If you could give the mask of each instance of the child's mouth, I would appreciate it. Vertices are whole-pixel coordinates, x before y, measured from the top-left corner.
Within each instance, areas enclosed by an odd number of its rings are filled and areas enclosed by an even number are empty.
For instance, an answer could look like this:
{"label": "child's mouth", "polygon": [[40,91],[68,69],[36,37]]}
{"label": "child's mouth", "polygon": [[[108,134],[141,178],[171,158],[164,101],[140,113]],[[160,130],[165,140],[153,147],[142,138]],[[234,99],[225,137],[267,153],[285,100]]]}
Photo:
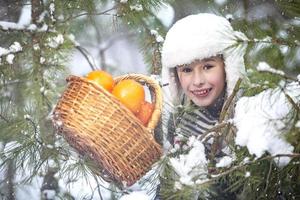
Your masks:
{"label": "child's mouth", "polygon": [[193,95],[195,95],[197,97],[203,97],[208,96],[209,92],[213,89],[212,88],[208,88],[208,89],[195,90],[191,91]]}

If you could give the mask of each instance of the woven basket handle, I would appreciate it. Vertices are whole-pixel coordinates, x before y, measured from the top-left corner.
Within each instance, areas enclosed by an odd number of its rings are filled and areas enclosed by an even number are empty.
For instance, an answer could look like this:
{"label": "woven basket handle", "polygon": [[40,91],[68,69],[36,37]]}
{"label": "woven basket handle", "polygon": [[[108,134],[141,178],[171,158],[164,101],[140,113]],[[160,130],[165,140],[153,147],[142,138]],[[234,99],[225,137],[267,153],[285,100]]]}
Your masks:
{"label": "woven basket handle", "polygon": [[162,92],[160,87],[158,83],[153,79],[148,76],[140,74],[129,74],[125,75],[119,76],[115,78],[115,81],[118,82],[125,79],[132,79],[144,85],[147,85],[150,91],[151,95],[152,102],[154,103],[154,110],[147,126],[148,129],[153,130],[154,130],[160,119],[162,108]]}

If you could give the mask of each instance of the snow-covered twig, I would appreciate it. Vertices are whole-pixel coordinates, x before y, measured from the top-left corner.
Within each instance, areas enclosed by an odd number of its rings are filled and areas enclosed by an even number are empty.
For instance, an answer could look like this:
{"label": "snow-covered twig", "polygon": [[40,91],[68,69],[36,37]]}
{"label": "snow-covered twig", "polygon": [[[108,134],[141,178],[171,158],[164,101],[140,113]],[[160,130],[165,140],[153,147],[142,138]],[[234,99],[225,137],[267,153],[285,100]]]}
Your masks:
{"label": "snow-covered twig", "polygon": [[273,44],[280,45],[295,46],[299,46],[299,42],[298,44],[295,40],[295,42],[286,41],[281,39],[276,38],[272,38],[268,36],[264,39],[249,39],[248,42],[251,43],[262,43]]}
{"label": "snow-covered twig", "polygon": [[256,160],[250,161],[241,165],[235,166],[230,168],[226,171],[222,172],[221,173],[212,175],[212,177],[206,181],[203,182],[197,185],[198,186],[200,186],[206,184],[212,183],[222,177],[231,173],[236,170],[240,169],[255,163],[266,160],[271,160],[275,158],[282,157],[300,158],[300,153],[295,153],[291,154],[279,154],[272,156],[267,156]]}
{"label": "snow-covered twig", "polygon": [[259,72],[272,74],[282,77],[282,78],[294,81],[297,81],[297,78],[295,77],[293,77],[286,75],[284,71],[275,69],[271,67],[265,62],[260,62],[257,67],[256,67]]}

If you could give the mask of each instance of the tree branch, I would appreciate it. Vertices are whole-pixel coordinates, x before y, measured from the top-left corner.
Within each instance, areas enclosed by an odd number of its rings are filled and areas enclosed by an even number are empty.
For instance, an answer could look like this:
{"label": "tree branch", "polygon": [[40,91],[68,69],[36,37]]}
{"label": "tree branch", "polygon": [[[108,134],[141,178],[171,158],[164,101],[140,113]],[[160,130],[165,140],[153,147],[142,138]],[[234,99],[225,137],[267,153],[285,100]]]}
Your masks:
{"label": "tree branch", "polygon": [[0,113],[0,118],[1,118],[7,123],[9,123],[9,120],[7,119]]}
{"label": "tree branch", "polygon": [[108,12],[113,10],[118,6],[116,5],[111,8],[107,10],[101,12],[93,13],[83,13],[73,16],[70,17],[65,20],[58,22],[61,23],[66,23],[68,21],[73,20],[79,17],[87,15],[109,15],[116,16],[118,15],[111,14],[107,14]]}
{"label": "tree branch", "polygon": [[297,81],[297,78],[295,77],[289,76],[284,73],[283,74],[279,73],[275,73],[270,71],[264,70],[259,70],[259,72],[268,73],[274,75],[276,75],[288,80]]}
{"label": "tree branch", "polygon": [[212,178],[211,178],[206,181],[205,181],[200,184],[197,185],[199,186],[211,183],[226,175],[227,175],[236,170],[243,168],[247,166],[255,163],[258,162],[266,160],[270,160],[279,157],[287,157],[296,158],[300,158],[300,153],[294,153],[292,154],[279,154],[272,156],[268,156],[252,161],[249,162],[241,165],[235,166],[231,168],[228,169],[228,170],[221,173],[212,175]]}
{"label": "tree branch", "polygon": [[214,134],[210,136],[208,135],[211,133],[216,132],[220,130],[229,124],[231,123],[227,121],[228,122],[223,122],[219,124],[216,125],[210,129],[205,132],[204,134],[200,135],[199,139],[202,141],[203,139],[203,141],[207,141],[209,139],[214,136],[219,135],[219,133]]}
{"label": "tree branch", "polygon": [[296,104],[298,103],[294,102],[294,100],[284,91],[283,91],[285,95],[288,100],[297,111],[299,114],[300,112],[300,107]]}
{"label": "tree branch", "polygon": [[[221,114],[220,115],[219,122],[221,125],[224,120],[227,114],[229,109],[233,102],[233,100],[239,90],[240,85],[242,80],[243,79],[239,78],[235,85],[235,86],[231,95],[229,96],[224,104]],[[214,160],[214,158],[217,152],[220,147],[222,141],[221,140],[221,136],[219,133],[214,139],[212,146],[211,152],[210,155],[210,160]],[[227,126],[228,124],[225,124],[222,128],[228,127]],[[223,135],[227,134],[227,130],[226,133]]]}
{"label": "tree branch", "polygon": [[242,80],[243,79],[239,78],[236,84],[235,85],[235,86],[232,93],[225,102],[221,113],[220,115],[219,122],[220,123],[224,120],[230,106],[234,98],[239,90],[240,85]]}
{"label": "tree branch", "polygon": [[97,69],[95,67],[95,63],[91,56],[90,55],[87,50],[80,46],[76,45],[75,48],[82,54],[89,64],[92,70],[93,70]]}
{"label": "tree branch", "polygon": [[31,123],[34,129],[34,136],[36,141],[42,146],[43,146],[43,142],[39,140],[37,134],[38,136],[38,129],[35,123],[30,116],[25,116],[25,119]]}

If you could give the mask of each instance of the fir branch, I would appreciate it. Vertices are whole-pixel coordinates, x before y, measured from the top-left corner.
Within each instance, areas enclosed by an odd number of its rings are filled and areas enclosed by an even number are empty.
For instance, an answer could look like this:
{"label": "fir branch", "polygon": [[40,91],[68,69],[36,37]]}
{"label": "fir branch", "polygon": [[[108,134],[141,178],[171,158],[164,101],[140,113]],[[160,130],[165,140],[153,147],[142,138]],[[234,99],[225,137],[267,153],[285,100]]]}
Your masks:
{"label": "fir branch", "polygon": [[[227,99],[225,103],[224,104],[223,108],[220,115],[219,122],[220,123],[222,123],[224,121],[225,117],[228,113],[230,106],[233,102],[233,100],[239,90],[240,85],[243,79],[239,78],[236,83],[232,93]],[[218,134],[214,139],[212,146],[211,152],[210,155],[210,159],[213,160],[220,146],[221,142],[221,135]],[[229,125],[227,123],[226,126],[224,124],[224,127],[226,127]],[[225,135],[228,133],[224,134]]]}
{"label": "fir branch", "polygon": [[30,26],[34,24],[30,24],[29,26],[19,26],[18,24],[11,22],[9,22],[10,26],[4,25],[0,23],[0,31],[5,32],[11,33],[12,32],[31,33],[39,33],[43,32],[52,33],[56,33],[56,31],[49,28],[49,27],[46,29],[40,28],[32,29]]}
{"label": "fir branch", "polygon": [[285,95],[288,100],[297,111],[297,113],[300,113],[300,105],[299,107],[295,101],[294,103],[294,100],[284,91],[283,91]]}
{"label": "fir branch", "polygon": [[36,141],[42,146],[43,146],[43,143],[40,139],[39,141],[37,134],[38,136],[38,130],[37,126],[33,120],[32,121],[31,117],[29,117],[25,116],[25,119],[31,123],[34,129],[34,136]]}
{"label": "fir branch", "polygon": [[87,13],[89,12],[79,14],[74,16],[72,16],[66,19],[67,20],[60,21],[60,23],[64,24],[69,21],[73,20],[79,17],[87,15],[109,15],[118,17],[118,15],[114,14],[109,14],[108,12],[113,10],[117,8],[117,5],[114,5],[113,7],[101,12],[91,13]]}
{"label": "fir branch", "polygon": [[230,122],[228,121],[225,122],[225,121],[221,123],[216,125],[210,129],[208,130],[203,134],[198,137],[198,139],[202,141],[202,142],[205,141],[209,140],[211,137],[219,135],[217,136],[220,136],[220,133],[216,133],[211,135],[208,134],[212,133],[220,131],[220,130],[230,124]]}
{"label": "fir branch", "polygon": [[161,55],[159,50],[160,46],[160,44],[159,43],[155,43],[153,52],[152,61],[152,67],[151,74],[159,75],[161,71],[162,67],[161,60]]}
{"label": "fir branch", "polygon": [[224,120],[229,108],[232,103],[233,100],[239,90],[240,85],[242,80],[243,79],[239,78],[235,85],[235,86],[231,95],[229,96],[224,104],[222,111],[220,115],[219,122],[222,122]]}
{"label": "fir branch", "polygon": [[255,160],[251,161],[241,165],[235,166],[231,168],[230,168],[226,171],[222,172],[218,174],[214,174],[212,178],[206,182],[205,183],[209,182],[213,182],[218,179],[226,175],[227,175],[236,170],[238,170],[245,167],[250,165],[256,163],[266,160],[271,160],[275,158],[282,157],[300,158],[300,153],[295,153],[291,154],[278,154],[271,156],[273,155],[268,156]]}
{"label": "fir branch", "polygon": [[269,180],[271,175],[273,162],[270,162],[269,170],[266,181],[266,185],[265,188],[264,193],[266,193],[269,185]]}
{"label": "fir branch", "polygon": [[38,163],[36,163],[36,164],[30,173],[30,176],[26,177],[26,178],[19,182],[20,183],[24,184],[25,183],[29,183],[39,172],[39,171],[44,163],[48,160],[47,159],[43,159],[41,162],[40,159]]}
{"label": "fir branch", "polygon": [[75,48],[82,54],[89,64],[92,70],[93,70],[97,69],[95,67],[95,63],[91,56],[90,55],[87,50],[82,47],[78,45],[76,45]]}
{"label": "fir branch", "polygon": [[3,119],[6,123],[10,123],[9,122],[8,118],[7,120],[6,117],[4,117],[0,112],[0,118]]}
{"label": "fir branch", "polygon": [[[257,39],[250,39],[246,42],[251,43],[264,43],[269,44],[280,45],[284,45],[292,47],[295,47],[300,46],[300,44],[295,41],[294,42],[286,41],[282,39],[277,38],[273,38],[269,40],[261,39],[263,40]],[[245,41],[240,41],[243,42]]]}
{"label": "fir branch", "polygon": [[31,0],[31,15],[33,23],[37,23],[39,17],[42,12],[42,8],[43,6],[42,1],[38,0]]}
{"label": "fir branch", "polygon": [[[203,183],[197,184],[194,186],[197,188],[201,188],[206,185],[212,184],[221,178],[235,171],[246,167],[252,164],[260,162],[266,160],[270,160],[279,157],[287,157],[296,158],[300,158],[300,153],[294,153],[292,154],[279,154],[272,156],[268,156],[252,161],[251,161],[247,163],[229,168],[227,171],[222,172],[218,174],[211,175],[211,178],[207,179],[208,180],[201,182]],[[268,177],[269,177],[271,172],[269,171]],[[271,169],[271,166],[270,167]],[[266,187],[267,189],[267,186]]]}
{"label": "fir branch", "polygon": [[290,76],[284,73],[283,74],[279,73],[277,73],[265,70],[259,70],[259,72],[266,73],[273,75],[276,75],[282,77],[284,79],[288,80],[297,81],[297,78],[295,77]]}
{"label": "fir branch", "polygon": [[92,193],[90,199],[91,200],[94,198],[94,193],[96,189],[97,189],[100,199],[100,200],[104,200],[103,199],[99,185],[99,182],[96,176],[94,174],[93,177],[95,180],[97,184],[97,185],[92,191]]}

